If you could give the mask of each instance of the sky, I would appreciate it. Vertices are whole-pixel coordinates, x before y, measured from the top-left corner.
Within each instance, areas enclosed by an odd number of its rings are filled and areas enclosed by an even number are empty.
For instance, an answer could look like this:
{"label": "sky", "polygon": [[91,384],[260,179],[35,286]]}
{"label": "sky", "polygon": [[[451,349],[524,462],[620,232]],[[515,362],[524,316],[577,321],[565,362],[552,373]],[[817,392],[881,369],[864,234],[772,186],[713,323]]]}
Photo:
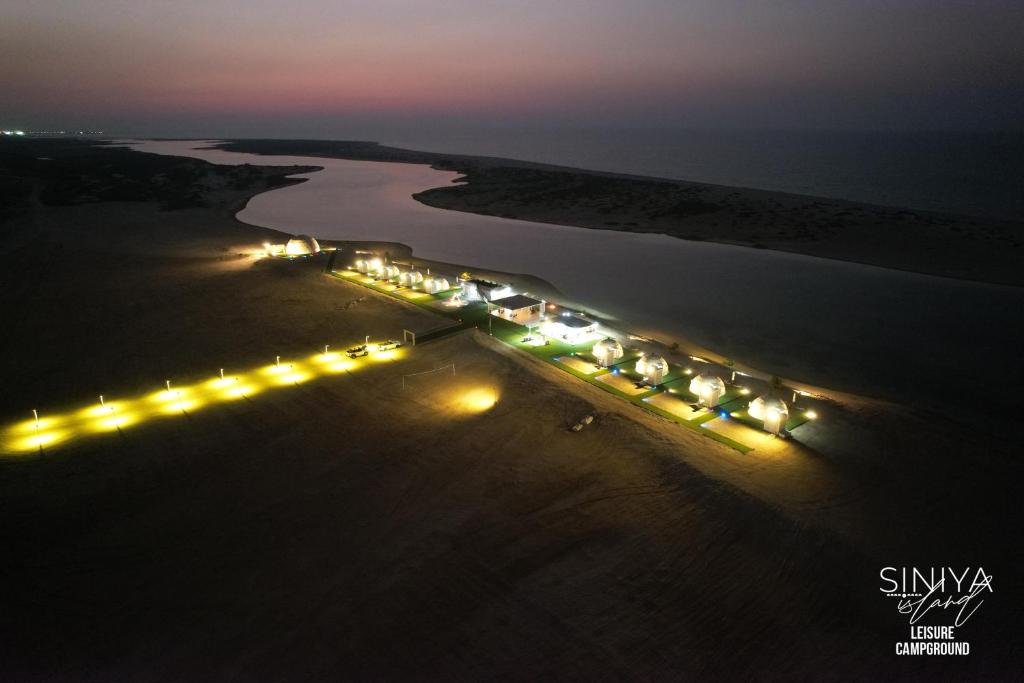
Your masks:
{"label": "sky", "polygon": [[545,127],[1020,130],[1024,125],[1024,2],[987,0],[746,0],[292,0],[275,2],[250,0],[5,0],[0,9],[0,126],[33,129],[82,127],[138,135],[329,137],[359,131],[408,126],[541,126]]}

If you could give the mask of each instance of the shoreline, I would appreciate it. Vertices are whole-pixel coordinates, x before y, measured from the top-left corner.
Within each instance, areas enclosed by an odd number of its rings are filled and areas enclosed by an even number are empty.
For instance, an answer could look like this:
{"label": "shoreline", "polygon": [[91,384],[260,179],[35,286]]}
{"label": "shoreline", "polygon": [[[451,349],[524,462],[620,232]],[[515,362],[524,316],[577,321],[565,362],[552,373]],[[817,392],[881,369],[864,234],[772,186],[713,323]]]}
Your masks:
{"label": "shoreline", "polygon": [[678,238],[796,254],[967,281],[1017,287],[1024,286],[1024,275],[1017,266],[1024,250],[1024,223],[942,214],[803,195],[588,170],[500,158],[420,152],[382,146],[377,143],[287,140],[232,140],[213,143],[212,148],[270,156],[289,155],[424,165],[461,174],[451,185],[427,189],[411,195],[427,206],[476,214],[589,229],[661,234]]}
{"label": "shoreline", "polygon": [[[863,381],[860,376],[838,366],[827,372],[822,370],[823,366],[805,358],[804,362],[780,361],[779,353],[763,353],[747,344],[731,345],[716,344],[712,338],[700,341],[685,330],[662,326],[651,320],[638,319],[624,310],[605,310],[594,300],[582,301],[568,297],[548,282],[530,274],[528,270],[506,270],[478,267],[475,262],[457,263],[419,257],[408,242],[363,240],[327,240],[323,242],[341,245],[349,244],[359,247],[373,247],[383,251],[397,251],[391,245],[401,245],[401,258],[407,258],[440,271],[450,275],[469,270],[499,281],[518,282],[523,289],[571,308],[586,312],[613,329],[647,338],[664,354],[669,352],[675,341],[686,356],[696,355],[724,363],[730,360],[742,371],[762,379],[777,375],[801,390],[843,401],[878,400],[888,402],[912,401],[919,402],[922,398],[910,383],[883,387]],[[941,412],[944,406],[940,399],[928,400],[931,394],[925,393],[923,407]],[[918,280],[897,278],[897,292],[901,280],[909,286],[923,287]],[[563,229],[587,230],[578,226],[556,226]],[[903,270],[910,279],[923,274]],[[853,268],[864,266],[855,262],[847,261]],[[722,245],[721,249],[748,245]],[[799,258],[807,258],[807,254],[794,254]],[[1007,286],[995,284],[997,291]],[[301,159],[291,160],[307,166]],[[551,298],[550,292],[556,292],[556,298]],[[983,282],[972,284],[992,285]],[[242,225],[253,225],[242,221]],[[941,280],[934,283],[941,286]]]}

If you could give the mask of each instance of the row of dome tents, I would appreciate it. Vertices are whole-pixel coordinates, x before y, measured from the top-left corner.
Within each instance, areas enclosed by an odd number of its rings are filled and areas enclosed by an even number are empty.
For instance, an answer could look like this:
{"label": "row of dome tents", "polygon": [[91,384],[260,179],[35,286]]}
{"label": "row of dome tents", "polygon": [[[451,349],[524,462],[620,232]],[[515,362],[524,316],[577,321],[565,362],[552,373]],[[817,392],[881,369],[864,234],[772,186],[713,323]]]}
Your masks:
{"label": "row of dome tents", "polygon": [[[752,418],[762,421],[764,430],[773,434],[779,434],[783,431],[789,415],[789,408],[783,400],[769,393],[753,399],[748,406],[748,413]],[[711,408],[718,404],[727,391],[724,380],[710,372],[705,372],[693,377],[689,385],[689,391],[698,398],[698,403]],[[644,383],[654,387],[661,384],[668,372],[668,362],[659,355],[644,352],[636,362],[635,372],[642,377]],[[613,338],[609,337],[595,343],[592,352],[599,366],[607,368],[624,356],[624,350],[620,342]]]}
{"label": "row of dome tents", "polygon": [[435,294],[451,289],[451,285],[448,279],[442,276],[430,274],[429,268],[426,275],[416,269],[403,270],[393,263],[387,263],[378,257],[367,257],[355,260],[354,268],[358,272],[379,279],[395,283],[401,286],[422,290],[428,293]]}

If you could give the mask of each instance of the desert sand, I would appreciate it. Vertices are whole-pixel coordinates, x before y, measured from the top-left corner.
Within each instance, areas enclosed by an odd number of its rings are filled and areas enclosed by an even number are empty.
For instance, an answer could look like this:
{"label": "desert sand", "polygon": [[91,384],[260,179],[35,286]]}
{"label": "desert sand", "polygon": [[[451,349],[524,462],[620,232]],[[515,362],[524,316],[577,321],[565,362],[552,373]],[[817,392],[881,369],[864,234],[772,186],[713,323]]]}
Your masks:
{"label": "desert sand", "polygon": [[[571,678],[591,680],[693,678],[1008,677],[1019,670],[1013,490],[1021,474],[1012,440],[1002,432],[916,414],[896,406],[850,397],[784,449],[738,454],[470,330],[413,348],[391,361],[100,435],[75,439],[41,453],[0,456],[0,581],[0,670],[11,680],[203,680]],[[322,274],[323,258],[294,261],[256,258],[260,243],[283,236],[235,222],[234,211],[283,169],[256,169],[260,186],[234,190],[218,172],[190,162],[197,205],[168,211],[159,201],[83,201],[67,206],[45,205],[34,190],[4,223],[0,257],[6,326],[0,422],[22,421],[33,407],[54,413],[94,403],[97,395],[132,396],[158,390],[168,376],[184,384],[212,377],[217,368],[244,369],[334,346],[435,328],[440,322],[427,311]],[[905,621],[879,593],[878,570],[884,565],[932,562],[981,564],[996,575],[996,591],[969,625],[974,657],[938,659],[895,658],[892,643],[905,639]],[[452,364],[457,372],[420,375],[402,388],[402,376]],[[579,435],[567,428],[586,413],[597,419]]]}

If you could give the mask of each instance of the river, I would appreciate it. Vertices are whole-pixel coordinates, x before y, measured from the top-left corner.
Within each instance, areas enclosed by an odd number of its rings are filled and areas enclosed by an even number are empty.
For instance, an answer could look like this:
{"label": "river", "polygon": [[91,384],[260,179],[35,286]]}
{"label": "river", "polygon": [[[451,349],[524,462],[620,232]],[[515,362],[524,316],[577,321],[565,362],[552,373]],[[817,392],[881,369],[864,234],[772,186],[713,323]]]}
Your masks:
{"label": "river", "polygon": [[549,281],[570,299],[635,331],[665,340],[686,339],[751,366],[798,381],[862,394],[941,404],[982,399],[989,386],[1020,387],[1024,378],[1024,363],[1019,356],[1024,289],[960,281],[779,252],[681,240],[672,237],[585,229],[474,215],[425,206],[410,197],[413,193],[450,183],[457,174],[418,165],[287,156],[264,156],[194,148],[200,143],[185,141],[145,141],[132,144],[141,151],[197,157],[218,164],[322,165],[323,171],[298,175],[309,181],[254,196],[237,218],[247,223],[329,239],[396,241],[412,246],[418,257],[514,273],[528,273]]}

